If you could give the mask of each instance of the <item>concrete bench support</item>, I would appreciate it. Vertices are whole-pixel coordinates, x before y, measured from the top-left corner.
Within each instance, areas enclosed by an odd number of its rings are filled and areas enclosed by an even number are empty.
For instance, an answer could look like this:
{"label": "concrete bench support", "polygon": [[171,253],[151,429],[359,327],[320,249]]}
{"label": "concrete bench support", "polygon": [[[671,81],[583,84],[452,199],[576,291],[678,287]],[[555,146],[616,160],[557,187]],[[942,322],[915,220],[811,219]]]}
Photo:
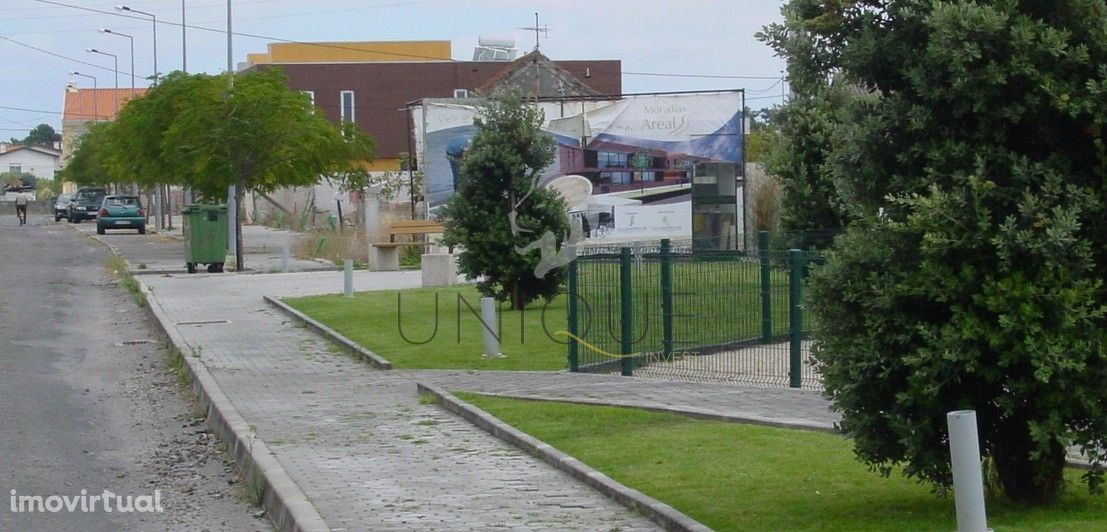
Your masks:
{"label": "concrete bench support", "polygon": [[429,253],[421,255],[422,286],[426,287],[449,286],[453,285],[457,283],[457,267],[456,256],[450,253]]}
{"label": "concrete bench support", "polygon": [[372,269],[375,271],[394,271],[399,270],[399,245],[375,244],[370,248],[373,252],[372,263]]}

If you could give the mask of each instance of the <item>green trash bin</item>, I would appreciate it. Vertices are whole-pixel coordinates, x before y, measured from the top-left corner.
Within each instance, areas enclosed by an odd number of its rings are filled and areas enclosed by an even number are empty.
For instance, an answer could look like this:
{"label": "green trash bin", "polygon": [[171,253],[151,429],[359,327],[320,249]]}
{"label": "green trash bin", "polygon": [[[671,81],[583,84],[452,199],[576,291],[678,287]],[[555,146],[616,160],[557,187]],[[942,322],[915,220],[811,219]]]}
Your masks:
{"label": "green trash bin", "polygon": [[182,227],[186,250],[186,266],[189,273],[195,273],[197,266],[206,263],[208,272],[223,272],[226,258],[228,231],[227,209],[225,205],[190,204],[182,210],[183,223]]}

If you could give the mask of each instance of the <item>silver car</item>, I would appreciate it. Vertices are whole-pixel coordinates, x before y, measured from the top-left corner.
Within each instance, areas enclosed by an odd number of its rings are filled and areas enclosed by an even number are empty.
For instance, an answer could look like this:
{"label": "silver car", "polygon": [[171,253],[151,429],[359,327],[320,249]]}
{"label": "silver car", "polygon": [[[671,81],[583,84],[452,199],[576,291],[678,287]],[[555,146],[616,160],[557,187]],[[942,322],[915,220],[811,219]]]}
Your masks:
{"label": "silver car", "polygon": [[63,218],[68,218],[68,211],[71,200],[71,195],[67,194],[62,194],[57,197],[54,203],[54,212],[55,222],[59,221]]}

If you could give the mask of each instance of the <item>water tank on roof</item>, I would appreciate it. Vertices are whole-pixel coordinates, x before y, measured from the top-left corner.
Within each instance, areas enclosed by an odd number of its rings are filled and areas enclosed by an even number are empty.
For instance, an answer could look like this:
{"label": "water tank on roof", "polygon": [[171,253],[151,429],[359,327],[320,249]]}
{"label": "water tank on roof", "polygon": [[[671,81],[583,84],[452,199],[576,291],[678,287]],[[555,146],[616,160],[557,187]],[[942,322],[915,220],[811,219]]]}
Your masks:
{"label": "water tank on roof", "polygon": [[474,49],[473,61],[514,61],[518,56],[518,51],[515,47],[515,39],[507,38],[478,37],[478,46]]}

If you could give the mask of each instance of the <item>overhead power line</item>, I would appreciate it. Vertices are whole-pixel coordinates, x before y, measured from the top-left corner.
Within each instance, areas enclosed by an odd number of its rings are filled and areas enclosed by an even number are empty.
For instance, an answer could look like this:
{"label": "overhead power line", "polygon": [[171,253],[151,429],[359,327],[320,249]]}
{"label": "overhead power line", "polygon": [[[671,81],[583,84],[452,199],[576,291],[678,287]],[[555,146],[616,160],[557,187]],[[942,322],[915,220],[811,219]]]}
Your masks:
{"label": "overhead power line", "polygon": [[0,39],[7,42],[56,57],[99,69],[109,72],[118,72],[116,70],[72,57],[67,56],[25,43],[0,35]]}
{"label": "overhead power line", "polygon": [[[454,62],[469,62],[457,60],[452,58],[444,59],[434,56],[372,50],[343,45],[336,43],[322,43],[294,40],[268,35],[240,32],[231,32],[236,36],[323,48],[386,55],[395,57]],[[696,79],[764,80],[778,80],[781,76],[750,76],[728,75],[693,74],[605,70],[592,68],[593,73],[602,73],[650,77],[662,77]],[[35,0],[36,2],[102,14],[131,18],[145,21],[147,19],[127,15],[112,11],[103,10],[70,4],[54,0]],[[225,29],[212,28],[190,24],[183,24],[186,28],[215,33],[226,34]],[[421,3],[432,0],[400,2],[388,4],[373,7],[385,7]],[[156,23],[179,27],[183,25],[179,22],[158,19]]]}

